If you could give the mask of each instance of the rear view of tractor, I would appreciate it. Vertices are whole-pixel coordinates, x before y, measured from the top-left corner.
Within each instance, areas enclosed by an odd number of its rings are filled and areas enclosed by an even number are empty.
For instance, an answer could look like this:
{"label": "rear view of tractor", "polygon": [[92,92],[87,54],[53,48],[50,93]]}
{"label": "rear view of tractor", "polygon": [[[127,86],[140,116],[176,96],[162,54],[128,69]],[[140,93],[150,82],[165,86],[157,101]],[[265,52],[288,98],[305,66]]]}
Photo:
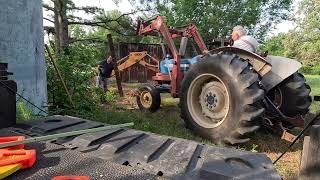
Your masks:
{"label": "rear view of tractor", "polygon": [[[303,116],[307,113],[311,103],[310,88],[306,83],[304,77],[296,71],[302,66],[299,62],[287,58],[274,56],[261,57],[257,54],[233,47],[223,47],[208,51],[205,44],[195,26],[191,24],[179,29],[170,28],[166,26],[163,17],[159,16],[147,21],[138,23],[138,35],[161,35],[171,52],[174,59],[168,59],[160,63],[160,72],[153,77],[154,85],[147,84],[139,88],[139,94],[137,102],[140,109],[155,112],[160,106],[161,101],[160,92],[170,92],[173,98],[180,98],[181,116],[187,127],[200,136],[210,139],[216,143],[240,144],[248,141],[251,133],[256,131],[263,125],[275,132],[280,134],[283,138],[289,140],[293,138],[289,131],[296,126],[303,126]],[[185,54],[186,45],[189,38],[197,44],[200,51],[199,55],[191,59],[181,59]],[[179,52],[172,40],[176,38],[182,38]]]}

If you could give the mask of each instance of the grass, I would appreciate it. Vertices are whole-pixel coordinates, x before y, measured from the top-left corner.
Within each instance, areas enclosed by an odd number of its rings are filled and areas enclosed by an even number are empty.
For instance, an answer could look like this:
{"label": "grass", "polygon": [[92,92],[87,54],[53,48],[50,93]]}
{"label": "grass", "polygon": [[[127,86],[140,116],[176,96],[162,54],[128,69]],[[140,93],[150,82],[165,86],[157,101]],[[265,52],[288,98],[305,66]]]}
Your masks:
{"label": "grass", "polygon": [[[135,107],[132,107],[135,101],[135,99],[131,97],[120,98],[116,99],[117,103],[111,103],[88,113],[82,115],[83,118],[113,124],[130,122],[134,122],[135,124],[133,128],[154,133],[192,140],[193,140],[203,143],[212,144],[211,142],[200,137],[194,134],[184,127],[184,124],[180,117],[180,111],[177,105],[179,100],[171,98],[169,94],[162,94],[161,107],[156,113],[142,112],[138,111]],[[272,160],[274,160],[288,147],[289,143],[283,140],[281,140],[279,136],[261,130],[254,135],[251,141],[248,143],[234,148],[255,152],[264,153]],[[302,142],[299,142],[276,164],[276,168],[280,174],[285,179],[296,179],[299,168],[300,157],[302,150]],[[320,76],[308,75],[306,77],[308,83],[312,88],[312,95],[320,95]],[[139,84],[135,83],[136,84],[124,84],[125,95],[131,88],[136,88]],[[311,109],[313,111],[319,109],[319,105],[313,102]],[[116,87],[114,83],[112,83],[113,89]]]}
{"label": "grass", "polygon": [[[307,82],[311,87],[311,95],[314,96],[316,95],[320,96],[320,76],[318,75],[306,75],[305,77],[307,81]],[[320,103],[313,103],[311,106],[311,111],[315,112],[316,110],[320,110]]]}

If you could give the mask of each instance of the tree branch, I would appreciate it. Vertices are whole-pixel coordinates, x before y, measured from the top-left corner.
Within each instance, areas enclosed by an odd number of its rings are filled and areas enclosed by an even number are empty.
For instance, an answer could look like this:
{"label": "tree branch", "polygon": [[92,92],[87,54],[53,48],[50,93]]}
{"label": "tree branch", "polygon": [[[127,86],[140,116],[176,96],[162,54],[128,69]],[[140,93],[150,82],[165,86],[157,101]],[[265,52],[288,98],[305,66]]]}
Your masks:
{"label": "tree branch", "polygon": [[152,10],[149,8],[147,9],[138,9],[128,13],[125,13],[119,16],[118,18],[114,19],[114,21],[116,21],[120,19],[125,16],[131,15],[139,12],[144,12]]}
{"label": "tree branch", "polygon": [[44,17],[43,18],[43,19],[48,21],[54,23],[54,21],[48,18]]}
{"label": "tree branch", "polygon": [[82,25],[94,26],[105,27],[102,25],[101,24],[105,23],[103,22],[95,22],[85,21],[83,22],[68,22],[69,25],[75,24]]}
{"label": "tree branch", "polygon": [[95,12],[103,12],[103,9],[96,7],[92,6],[78,7],[77,7],[73,4],[74,5],[70,5],[68,8],[68,9],[73,10],[81,11],[85,11],[85,13],[90,14],[88,13],[95,14],[97,13]]}
{"label": "tree branch", "polygon": [[118,22],[119,25],[121,25],[119,21],[122,17],[134,14],[138,12],[150,11],[152,9],[146,9],[142,10],[137,10],[127,13],[125,13],[114,19],[109,19],[108,21],[107,17],[106,17],[100,21],[86,21],[80,22],[72,21],[67,24],[72,24],[89,25],[96,25],[96,26],[100,24],[106,24],[112,22]]}
{"label": "tree branch", "polygon": [[48,34],[52,33],[50,34],[55,34],[55,30],[54,27],[48,26],[44,26],[44,30],[47,31]]}
{"label": "tree branch", "polygon": [[80,39],[70,38],[69,41],[71,43],[80,42],[84,41],[97,42],[105,42],[105,40],[103,40],[100,38],[90,38]]}
{"label": "tree branch", "polygon": [[42,5],[43,7],[44,8],[49,11],[53,11],[54,13],[54,8],[48,5],[48,4],[44,4]]}

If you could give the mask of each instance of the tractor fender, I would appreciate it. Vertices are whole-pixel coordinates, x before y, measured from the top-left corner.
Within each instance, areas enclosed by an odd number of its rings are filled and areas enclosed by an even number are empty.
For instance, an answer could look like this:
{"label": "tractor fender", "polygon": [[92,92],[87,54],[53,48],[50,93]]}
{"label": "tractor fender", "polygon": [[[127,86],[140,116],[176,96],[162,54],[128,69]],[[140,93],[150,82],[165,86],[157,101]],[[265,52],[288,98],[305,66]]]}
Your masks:
{"label": "tractor fender", "polygon": [[265,58],[255,53],[244,50],[239,48],[233,47],[223,47],[215,49],[214,49],[210,51],[211,53],[228,52],[234,53],[243,59],[248,61],[252,66],[255,71],[262,77],[261,83],[267,91],[268,91],[280,83],[301,68],[301,63],[295,60],[284,57],[276,56],[268,56]]}
{"label": "tractor fender", "polygon": [[291,75],[298,71],[301,67],[301,63],[295,60],[289,58],[277,56],[270,56],[269,55],[265,58],[268,63],[272,65],[271,71],[270,71],[265,75],[262,78],[261,83],[267,91],[268,91],[279,84]]}
{"label": "tractor fender", "polygon": [[233,47],[229,47],[229,46],[227,47],[223,47],[211,50],[210,49],[210,53],[215,54],[217,54],[221,52],[229,52],[235,54],[241,58],[245,60],[250,64],[251,64],[253,69],[262,77],[266,75],[271,69],[272,67],[270,63],[266,61],[266,59],[255,53],[251,52],[239,48]]}

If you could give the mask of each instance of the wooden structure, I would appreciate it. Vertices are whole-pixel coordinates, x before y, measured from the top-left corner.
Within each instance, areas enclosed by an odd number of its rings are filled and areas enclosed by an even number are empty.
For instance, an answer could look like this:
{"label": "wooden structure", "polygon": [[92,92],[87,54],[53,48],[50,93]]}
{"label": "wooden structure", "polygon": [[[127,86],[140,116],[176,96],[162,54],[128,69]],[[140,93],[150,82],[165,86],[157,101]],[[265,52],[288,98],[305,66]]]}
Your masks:
{"label": "wooden structure", "polygon": [[304,180],[309,180],[320,179],[320,125],[314,125],[310,127],[310,132],[309,136],[305,136],[304,140],[303,149],[300,166],[299,179]]}
{"label": "wooden structure", "polygon": [[[120,58],[119,59],[123,58],[127,56],[132,52],[146,52],[155,59],[159,60],[164,59],[164,56],[162,52],[161,46],[158,44],[153,44],[133,43],[120,43],[116,46],[118,50],[116,55]],[[154,76],[155,72],[137,63],[128,68],[124,71],[121,72],[122,83],[123,82],[147,82],[148,80],[152,80],[152,76]],[[156,65],[158,64],[153,62],[149,57],[144,60],[148,63]]]}
{"label": "wooden structure", "polygon": [[[120,72],[120,73],[124,73],[126,71],[130,68],[136,65],[139,65],[145,68],[144,71],[147,70],[151,71],[154,73],[160,72],[159,71],[159,64],[158,66],[159,61],[158,60],[154,58],[145,51],[141,52],[132,52],[127,56],[118,61],[118,68]],[[114,70],[112,73],[112,76],[116,75],[115,74]],[[129,82],[130,80],[130,71],[129,73]]]}

